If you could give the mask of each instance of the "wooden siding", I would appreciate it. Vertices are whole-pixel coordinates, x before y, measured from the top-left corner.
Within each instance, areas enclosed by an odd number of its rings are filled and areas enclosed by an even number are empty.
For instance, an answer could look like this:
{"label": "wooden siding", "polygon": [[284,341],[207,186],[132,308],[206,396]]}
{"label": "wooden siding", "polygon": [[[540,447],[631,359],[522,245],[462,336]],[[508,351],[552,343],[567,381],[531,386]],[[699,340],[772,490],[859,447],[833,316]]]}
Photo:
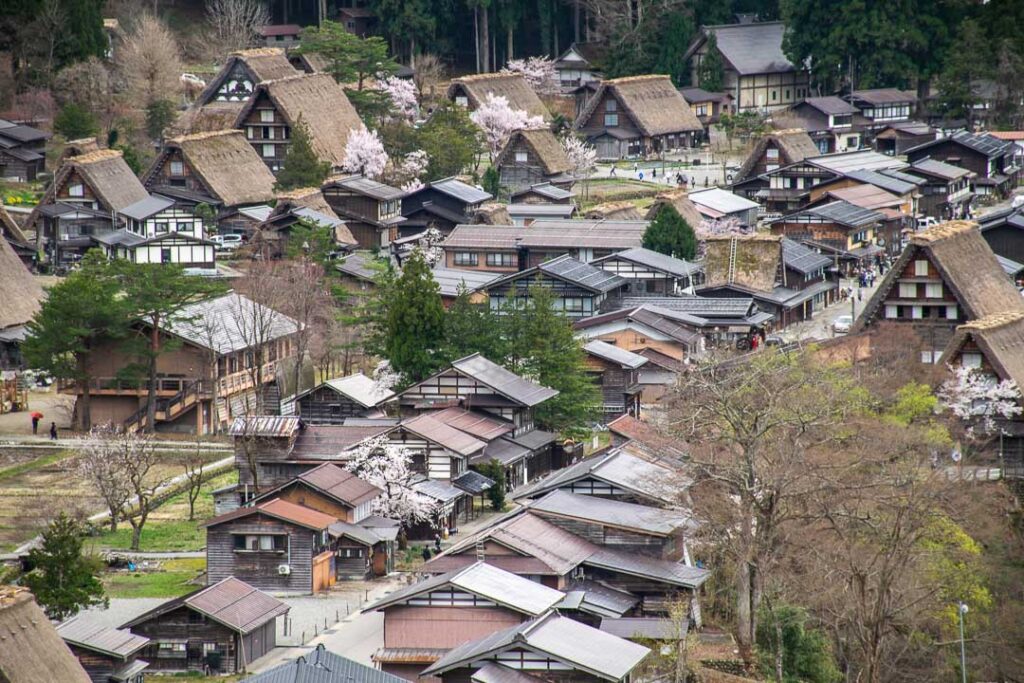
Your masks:
{"label": "wooden siding", "polygon": [[362,415],[366,409],[361,405],[334,390],[327,386],[322,386],[303,397],[297,403],[298,413],[307,424],[326,424],[341,425],[347,417],[356,417]]}
{"label": "wooden siding", "polygon": [[[311,530],[273,519],[263,517],[257,514],[245,518],[229,521],[207,529],[207,582],[211,585],[229,576],[233,576],[261,590],[286,592],[309,593],[313,590],[312,571],[312,560],[319,547]],[[240,534],[269,534],[286,536],[286,551],[235,551],[234,537]],[[288,565],[292,571],[286,576],[277,573],[280,565]]]}
{"label": "wooden siding", "polygon": [[322,494],[295,480],[290,486],[275,494],[275,497],[333,516],[342,521],[354,522],[354,509]]}
{"label": "wooden siding", "polygon": [[[244,131],[247,140],[271,171],[276,173],[281,169],[291,142],[291,132],[290,127],[275,106],[267,93],[263,91],[250,109],[247,117],[238,127]],[[272,151],[272,154],[265,154],[265,151]]]}
{"label": "wooden siding", "polygon": [[618,549],[636,552],[642,555],[667,559],[675,559],[668,556],[675,554],[675,539],[650,535],[603,525],[599,523],[561,517],[534,510],[534,513],[551,523],[589,541],[598,545],[613,547]]}
{"label": "wooden siding", "polygon": [[[146,189],[152,191],[154,186],[163,185],[185,189],[192,192],[215,196],[187,162],[179,149],[172,149],[159,161],[159,165],[152,174],[146,185]],[[181,173],[172,172],[179,162],[181,166]]]}
{"label": "wooden siding", "polygon": [[452,648],[467,642],[481,638],[524,621],[524,615],[502,607],[434,607],[398,605],[386,609],[384,617],[384,647],[433,648]]}
{"label": "wooden siding", "polygon": [[[131,627],[133,633],[150,638],[151,642],[140,652],[139,657],[148,662],[150,671],[203,671],[205,660],[203,653],[203,643],[215,644],[216,649],[221,655],[221,673],[233,673],[237,670],[238,636],[235,632],[184,605],[177,608]],[[179,643],[183,641],[187,644],[184,652],[178,652],[160,647],[161,642]]]}

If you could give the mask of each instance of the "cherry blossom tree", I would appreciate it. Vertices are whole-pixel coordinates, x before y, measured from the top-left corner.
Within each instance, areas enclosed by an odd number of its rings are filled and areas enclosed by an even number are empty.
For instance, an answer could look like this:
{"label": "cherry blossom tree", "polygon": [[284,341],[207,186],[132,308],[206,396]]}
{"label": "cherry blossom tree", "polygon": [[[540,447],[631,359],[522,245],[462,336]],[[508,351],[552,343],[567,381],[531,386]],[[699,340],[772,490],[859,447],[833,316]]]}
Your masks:
{"label": "cherry blossom tree", "polygon": [[400,521],[405,525],[431,519],[435,510],[435,505],[431,499],[417,492],[413,487],[419,476],[412,470],[412,452],[403,445],[391,442],[384,436],[378,436],[363,443],[351,451],[347,469],[365,481],[380,489],[383,493],[373,502],[373,513],[381,516]]}
{"label": "cherry blossom tree", "polygon": [[418,114],[418,91],[413,81],[396,77],[392,75],[381,75],[376,82],[376,88],[389,97],[393,109],[398,116],[409,121],[415,120]]}
{"label": "cherry blossom tree", "polygon": [[97,426],[90,431],[81,450],[80,455],[74,462],[75,471],[81,479],[89,483],[100,495],[108,509],[110,531],[115,531],[131,496],[130,485],[118,459],[112,453],[114,446],[112,439],[115,433],[110,426]]}
{"label": "cherry blossom tree", "polygon": [[510,136],[515,130],[544,128],[546,124],[541,116],[530,116],[524,111],[511,108],[506,97],[489,93],[484,103],[470,114],[470,118],[483,132],[488,145],[490,160],[494,160]]}
{"label": "cherry blossom tree", "polygon": [[388,163],[389,159],[377,132],[368,130],[364,127],[350,133],[346,144],[345,157],[342,164],[343,169],[348,172],[361,174],[371,178],[377,178],[383,173]]}
{"label": "cherry blossom tree", "polygon": [[977,370],[961,366],[957,368],[950,368],[954,375],[942,385],[938,393],[943,405],[961,420],[972,425],[968,430],[968,435],[973,435],[974,425],[980,426],[985,433],[991,434],[996,431],[996,420],[1001,419],[1009,419],[1021,415],[1023,409],[1021,403],[1022,397],[1020,389],[1013,380],[999,380]]}
{"label": "cherry blossom tree", "polygon": [[511,59],[502,71],[504,73],[520,73],[535,92],[543,95],[556,94],[559,90],[559,83],[554,61],[545,55],[530,57],[526,59]]}
{"label": "cherry blossom tree", "polygon": [[378,386],[384,389],[391,389],[401,384],[403,379],[402,375],[393,368],[389,360],[382,360],[376,366],[372,372],[371,377]]}
{"label": "cherry blossom tree", "polygon": [[696,231],[699,238],[713,237],[718,236],[743,235],[751,234],[754,230],[749,226],[745,226],[735,217],[729,216],[717,219],[708,219],[702,220],[698,226]]}
{"label": "cherry blossom tree", "polygon": [[406,192],[412,192],[423,187],[422,177],[426,171],[429,164],[428,154],[422,150],[415,150],[404,157],[393,172],[393,182]]}
{"label": "cherry blossom tree", "polygon": [[426,230],[419,241],[419,246],[428,265],[434,267],[444,256],[444,252],[440,245],[445,236],[436,228],[431,227]]}

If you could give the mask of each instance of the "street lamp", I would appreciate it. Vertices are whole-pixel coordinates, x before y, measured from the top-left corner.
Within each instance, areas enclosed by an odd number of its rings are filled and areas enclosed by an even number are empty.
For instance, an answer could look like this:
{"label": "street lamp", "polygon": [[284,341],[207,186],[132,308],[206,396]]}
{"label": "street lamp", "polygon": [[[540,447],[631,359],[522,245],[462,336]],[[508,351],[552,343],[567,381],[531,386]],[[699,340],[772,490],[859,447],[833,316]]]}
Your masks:
{"label": "street lamp", "polygon": [[961,669],[962,683],[967,683],[965,648],[964,631],[964,616],[969,610],[968,606],[962,602],[958,602],[958,608],[960,643]]}

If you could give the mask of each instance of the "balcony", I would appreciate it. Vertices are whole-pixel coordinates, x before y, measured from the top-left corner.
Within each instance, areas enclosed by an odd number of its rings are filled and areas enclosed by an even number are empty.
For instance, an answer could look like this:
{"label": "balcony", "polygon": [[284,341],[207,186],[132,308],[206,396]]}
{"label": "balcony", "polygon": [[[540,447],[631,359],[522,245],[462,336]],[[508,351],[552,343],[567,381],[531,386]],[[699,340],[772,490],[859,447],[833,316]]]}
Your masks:
{"label": "balcony", "polygon": [[[89,383],[90,394],[98,396],[145,396],[148,392],[149,384],[147,380],[130,380],[114,377],[93,377]],[[217,391],[219,396],[225,397],[254,387],[252,374],[249,370],[243,370],[218,378]],[[195,377],[158,377],[156,381],[156,397],[172,397],[180,393],[199,379]],[[59,392],[72,394],[78,393],[78,384],[72,380],[60,379],[56,383]],[[275,380],[277,375],[277,361],[264,364],[262,378],[264,383]],[[201,380],[201,398],[211,398],[213,386],[209,381]]]}

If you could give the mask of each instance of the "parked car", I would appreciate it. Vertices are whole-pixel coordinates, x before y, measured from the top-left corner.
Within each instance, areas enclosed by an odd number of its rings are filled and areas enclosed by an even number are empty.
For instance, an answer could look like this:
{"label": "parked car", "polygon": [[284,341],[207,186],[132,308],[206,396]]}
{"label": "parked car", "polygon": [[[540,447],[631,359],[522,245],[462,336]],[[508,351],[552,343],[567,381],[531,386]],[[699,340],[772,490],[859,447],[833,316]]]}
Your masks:
{"label": "parked car", "polygon": [[241,235],[235,234],[219,234],[211,237],[210,240],[216,243],[216,249],[226,251],[234,250],[241,246],[243,241]]}
{"label": "parked car", "polygon": [[917,231],[925,230],[933,226],[938,224],[938,222],[935,218],[931,217],[923,217],[917,219]]}
{"label": "parked car", "polygon": [[832,325],[833,332],[840,334],[844,334],[850,332],[854,321],[852,315],[843,315],[836,318]]}

